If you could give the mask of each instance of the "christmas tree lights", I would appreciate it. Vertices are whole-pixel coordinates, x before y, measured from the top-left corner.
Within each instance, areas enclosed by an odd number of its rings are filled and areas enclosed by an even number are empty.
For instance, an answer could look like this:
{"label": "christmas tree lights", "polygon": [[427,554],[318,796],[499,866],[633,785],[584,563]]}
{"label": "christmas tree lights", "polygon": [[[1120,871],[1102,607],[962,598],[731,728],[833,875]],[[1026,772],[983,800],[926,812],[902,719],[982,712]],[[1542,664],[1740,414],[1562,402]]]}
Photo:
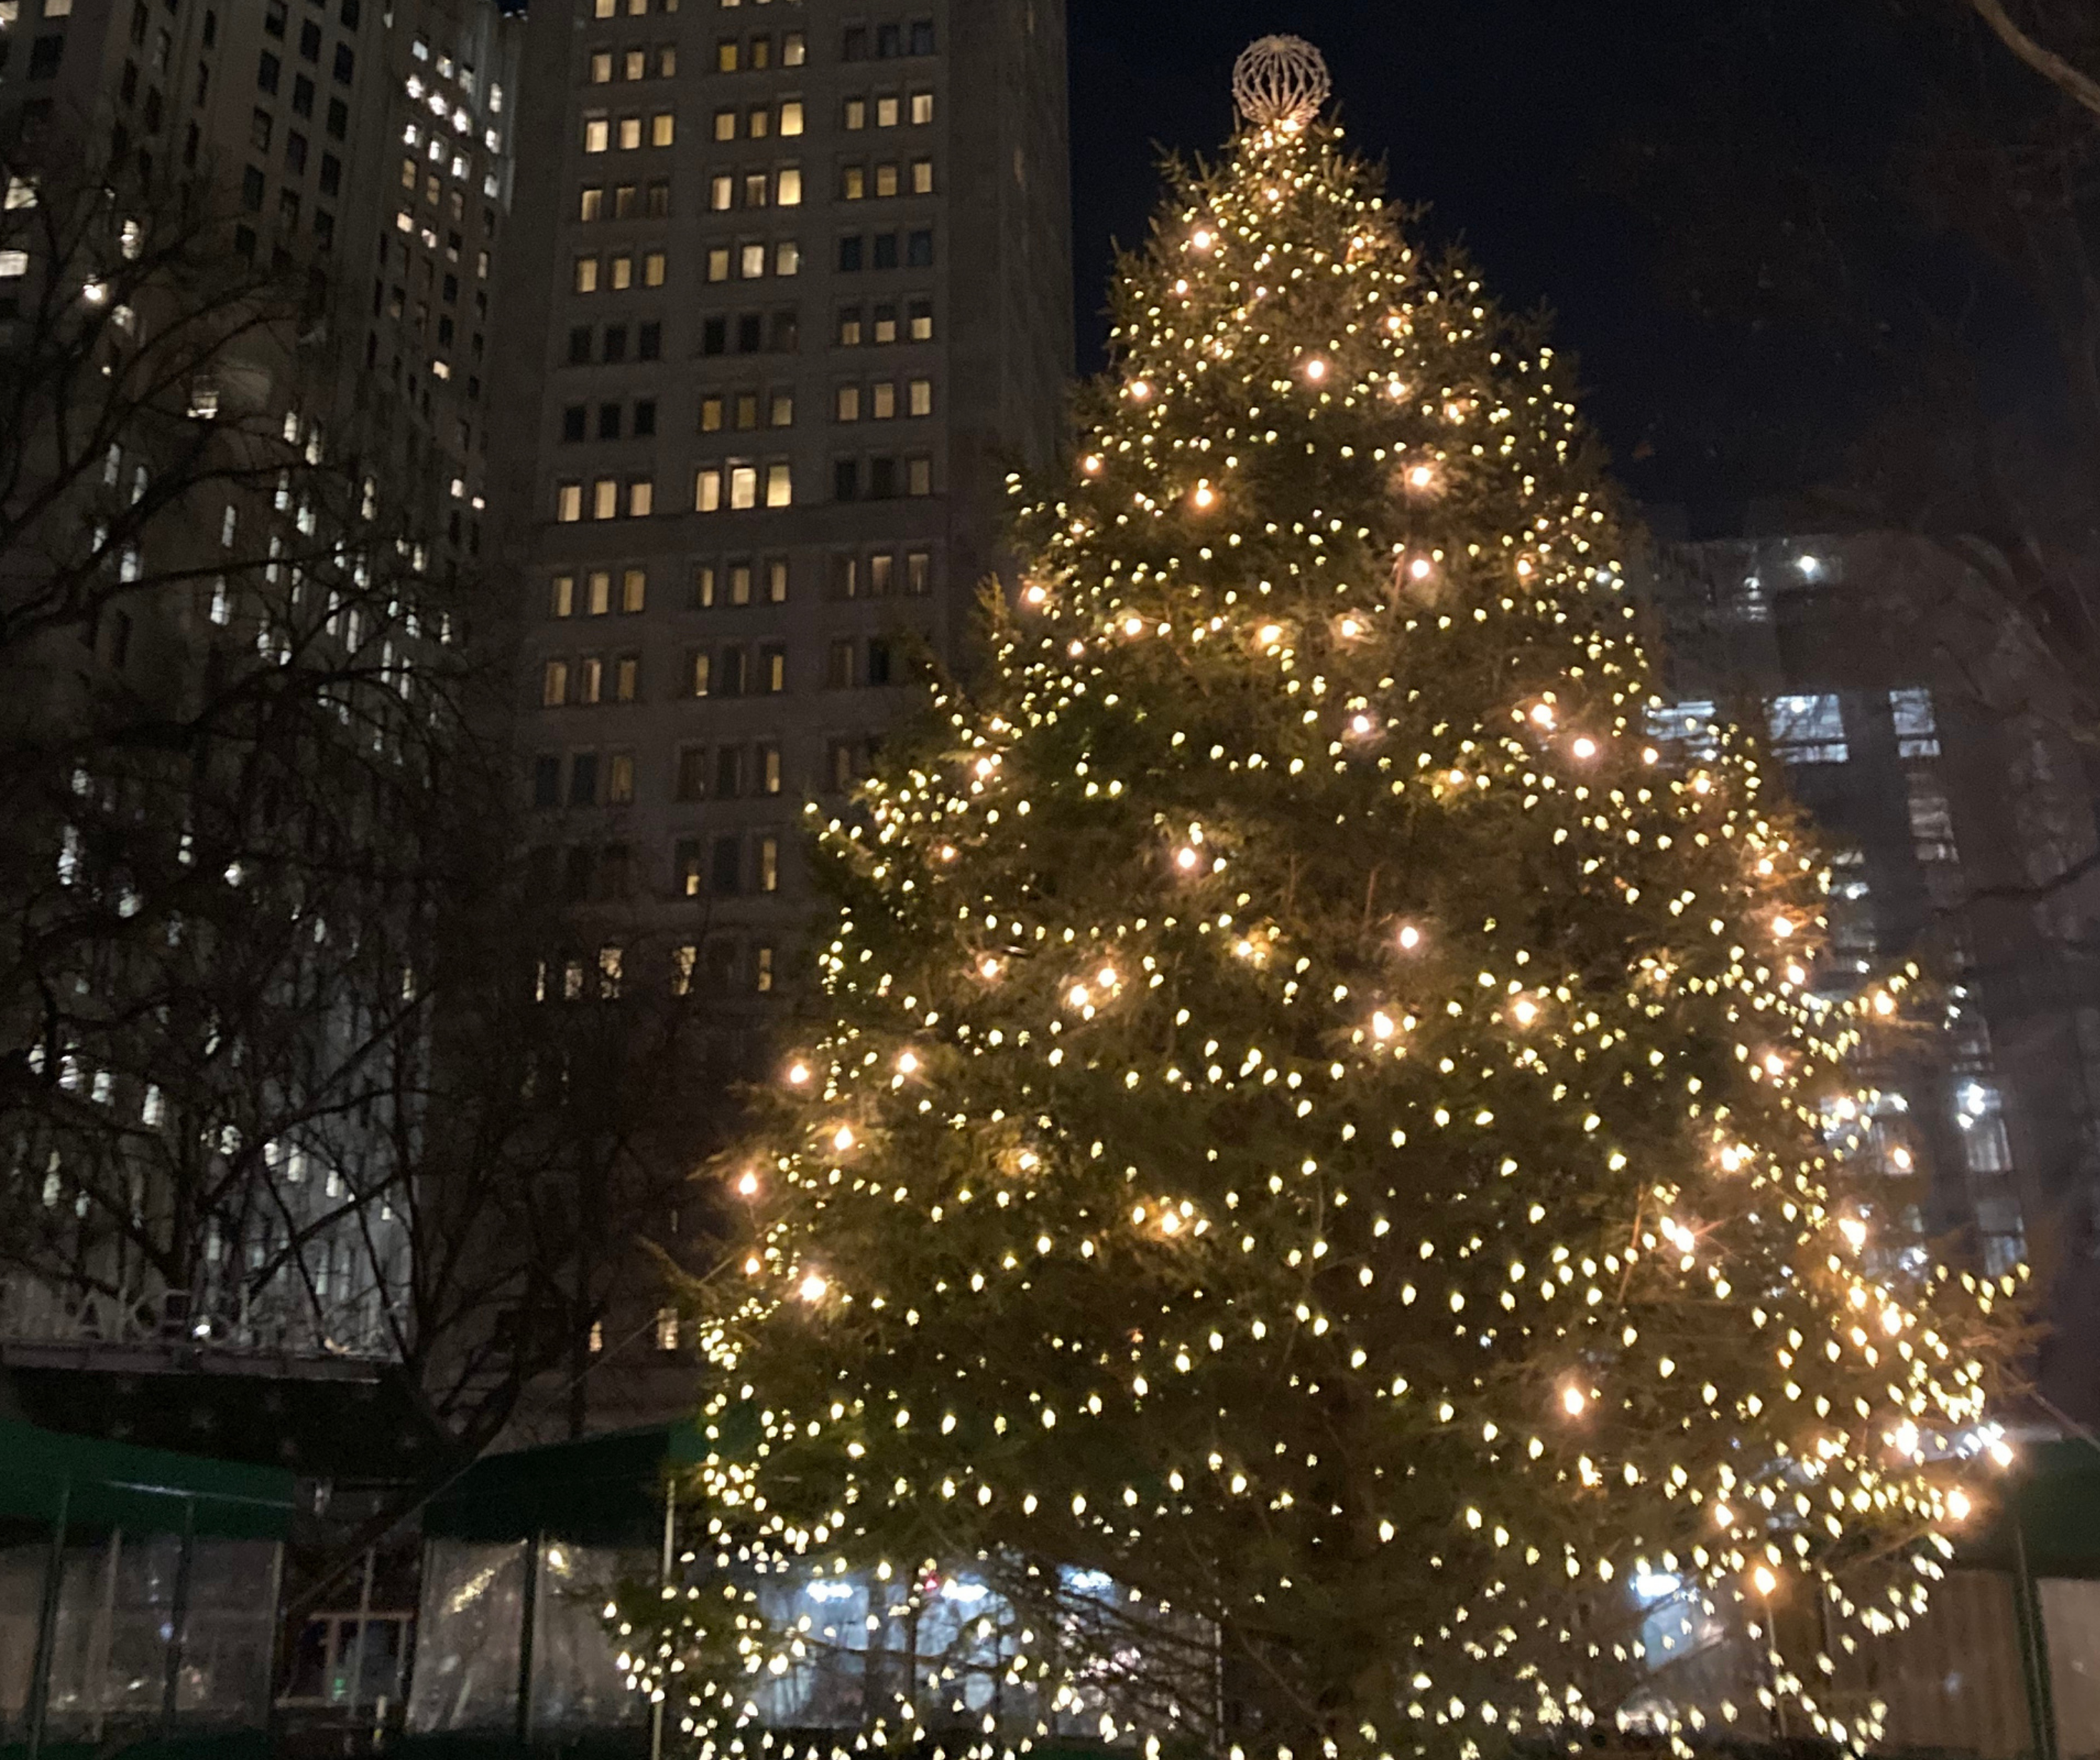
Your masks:
{"label": "christmas tree lights", "polygon": [[[908,1746],[1002,1755],[1058,1730],[1227,1756],[1467,1754],[1515,1736],[1580,1740],[1645,1678],[1636,1582],[1664,1577],[1743,1617],[1762,1678],[1696,1715],[1760,1721],[1779,1697],[1841,1742],[1873,1734],[1826,1704],[1828,1659],[1774,1637],[1790,1613],[1845,1647],[1912,1618],[1978,1494],[2015,1287],[1899,1261],[1886,1208],[1832,1135],[1860,1045],[1916,975],[1844,999],[1814,991],[1824,876],[1749,749],[1723,728],[1702,760],[1645,736],[1652,682],[1621,579],[1610,494],[1551,347],[1496,310],[1462,259],[1421,262],[1291,50],[1251,70],[1247,121],[1217,168],[1177,172],[1148,248],[1120,267],[1114,369],[1085,394],[1070,478],[1045,492],[1014,484],[1023,579],[989,607],[991,664],[969,694],[941,685],[819,847],[839,911],[823,962],[825,1005],[723,1175],[748,1240],[700,1296],[716,1379],[689,1579],[617,1608],[633,1677],[709,1755]],[[824,1714],[778,1694],[827,1654],[853,1657],[864,1695]]]}

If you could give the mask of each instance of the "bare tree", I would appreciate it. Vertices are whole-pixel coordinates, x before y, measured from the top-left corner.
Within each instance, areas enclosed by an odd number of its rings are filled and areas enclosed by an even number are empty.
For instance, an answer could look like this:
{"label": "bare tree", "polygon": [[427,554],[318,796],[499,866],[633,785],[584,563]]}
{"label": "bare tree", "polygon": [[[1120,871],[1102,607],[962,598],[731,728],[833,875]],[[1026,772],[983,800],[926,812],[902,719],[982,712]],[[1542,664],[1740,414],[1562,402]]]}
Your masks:
{"label": "bare tree", "polygon": [[2076,103],[2100,117],[2100,81],[2086,73],[2032,36],[2013,20],[2001,0],[1969,0],[1975,12],[2015,55],[2070,96]]}

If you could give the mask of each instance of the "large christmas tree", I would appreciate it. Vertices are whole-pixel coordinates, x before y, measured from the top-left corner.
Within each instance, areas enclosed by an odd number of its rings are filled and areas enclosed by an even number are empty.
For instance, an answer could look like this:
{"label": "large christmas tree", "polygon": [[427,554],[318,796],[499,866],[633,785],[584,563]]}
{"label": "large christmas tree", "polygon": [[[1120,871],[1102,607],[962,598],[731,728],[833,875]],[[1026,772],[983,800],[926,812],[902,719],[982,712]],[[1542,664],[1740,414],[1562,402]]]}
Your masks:
{"label": "large christmas tree", "polygon": [[1462,259],[1425,264],[1318,106],[1326,74],[1304,46],[1269,40],[1240,69],[1245,125],[1216,169],[1177,172],[1148,248],[1119,273],[1114,368],[1085,394],[1070,479],[1020,508],[1018,602],[994,606],[990,662],[969,693],[943,689],[821,845],[840,911],[823,962],[826,1005],[727,1177],[749,1211],[749,1243],[709,1291],[715,1452],[691,1487],[705,1529],[690,1586],[624,1612],[636,1679],[716,1751],[758,1751],[757,1723],[850,1726],[876,1745],[955,1729],[958,1751],[1071,1727],[1238,1754],[1466,1753],[1514,1732],[1570,1735],[1620,1704],[1642,1671],[1634,1576],[1668,1573],[1754,1630],[1767,1694],[1792,1695],[1843,1738],[1808,1651],[1772,1649],[1789,1608],[1829,1643],[1907,1617],[1956,1523],[2001,1348],[1993,1286],[1905,1265],[1827,1136],[1848,1052],[1889,993],[1818,1000],[1819,866],[1736,742],[1703,759],[1658,747],[1607,487],[1551,350],[1491,305]]}

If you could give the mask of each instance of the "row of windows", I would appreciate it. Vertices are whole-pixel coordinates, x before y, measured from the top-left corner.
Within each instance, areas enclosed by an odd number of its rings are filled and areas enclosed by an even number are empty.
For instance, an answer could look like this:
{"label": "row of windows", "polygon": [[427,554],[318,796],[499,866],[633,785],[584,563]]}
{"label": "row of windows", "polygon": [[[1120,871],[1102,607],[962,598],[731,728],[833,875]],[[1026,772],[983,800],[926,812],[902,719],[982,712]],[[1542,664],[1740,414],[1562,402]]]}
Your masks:
{"label": "row of windows", "polygon": [[[840,308],[836,334],[838,346],[885,345],[899,341],[899,306],[894,302],[880,302],[866,309],[856,304]],[[915,299],[904,303],[904,338],[916,343],[934,339],[933,305],[930,299]]]}
{"label": "row of windows", "polygon": [[717,73],[765,70],[777,65],[784,68],[800,67],[807,61],[806,37],[801,30],[790,30],[779,34],[776,64],[774,39],[770,33],[755,33],[747,37],[721,37],[717,41],[714,64]]}
{"label": "row of windows", "polygon": [[798,275],[802,263],[799,242],[791,240],[774,242],[748,241],[736,245],[713,244],[706,248],[706,279],[712,284],[730,280],[733,266],[739,279],[762,279],[770,272],[780,277]]}
{"label": "row of windows", "polygon": [[741,798],[748,794],[762,797],[778,796],[783,791],[781,751],[776,743],[761,742],[756,745],[684,746],[678,748],[673,783],[673,799],[682,803]]}
{"label": "row of windows", "polygon": [[846,131],[860,131],[867,127],[871,119],[876,128],[898,127],[907,116],[911,125],[928,125],[934,121],[934,94],[922,90],[909,94],[908,101],[894,95],[879,95],[871,99],[863,96],[848,97],[843,103],[842,125]]}
{"label": "row of windows", "polygon": [[[780,886],[783,838],[777,831],[752,835],[721,834],[704,842],[698,838],[680,839],[671,847],[670,895],[686,898],[775,893]],[[543,846],[527,856],[536,886],[558,894],[566,903],[611,902],[632,897],[634,884],[633,852],[629,844],[574,845],[559,852]],[[616,949],[607,949],[600,955],[601,973],[616,986],[621,972]],[[597,754],[579,753],[572,757],[572,775],[581,774],[586,764],[595,769]],[[558,790],[558,759],[544,759],[540,763],[556,767]],[[608,966],[605,955],[615,955]]]}
{"label": "row of windows", "polygon": [[[629,46],[616,54],[611,47],[593,51],[589,56],[588,78],[592,84],[608,84],[615,79],[616,67],[620,77],[627,81],[639,81],[651,76],[652,51],[647,47]],[[667,44],[656,46],[652,53],[654,77],[666,78],[677,77],[677,46]]]}
{"label": "row of windows", "polygon": [[[774,557],[703,561],[694,567],[690,609],[705,610],[785,604],[790,596],[790,566],[787,557]],[[648,605],[648,570],[639,565],[558,572],[549,579],[549,615],[556,619],[640,614]],[[832,596],[842,600],[927,596],[933,588],[933,557],[929,549],[915,548],[899,552],[848,553],[833,556],[829,586]]]}
{"label": "row of windows", "polygon": [[701,513],[788,507],[793,503],[792,468],[786,461],[756,462],[730,460],[702,466],[696,471],[694,510]]}
{"label": "row of windows", "polygon": [[704,393],[698,404],[698,428],[701,433],[719,432],[733,427],[737,432],[754,429],[763,425],[774,428],[791,427],[794,419],[794,398],[791,389],[778,389],[765,393],[748,390],[729,393]]}
{"label": "row of windows", "polygon": [[846,27],[841,36],[841,59],[850,63],[871,58],[889,59],[902,55],[925,56],[936,53],[935,28],[932,20],[914,20],[907,24],[893,23]]}
{"label": "row of windows", "polygon": [[638,286],[651,288],[664,286],[668,274],[668,256],[662,249],[642,251],[612,253],[602,257],[596,256],[577,257],[574,262],[573,289],[577,293],[592,293],[601,290],[624,291]]}
{"label": "row of windows", "polygon": [[933,162],[930,157],[920,157],[906,165],[895,162],[884,162],[869,165],[856,164],[844,165],[840,169],[839,196],[841,200],[855,201],[869,198],[889,198],[907,193],[916,196],[932,194],[934,189]]}
{"label": "row of windows", "polygon": [[653,482],[647,479],[600,477],[587,485],[580,482],[561,482],[557,488],[557,520],[570,524],[588,518],[598,521],[621,517],[647,517],[653,513]]}
{"label": "row of windows", "polygon": [[867,385],[846,384],[836,387],[833,417],[840,423],[853,423],[865,418],[880,421],[898,416],[925,417],[933,413],[933,384],[929,378],[914,378],[902,382],[883,381]]}
{"label": "row of windows", "polygon": [[[651,363],[661,358],[661,322],[652,320],[641,323],[632,331],[635,360]],[[589,325],[572,328],[569,332],[567,360],[570,365],[589,364],[601,356],[594,353],[594,344],[600,341],[600,333]],[[619,364],[629,359],[629,326],[621,323],[606,326],[602,334],[602,359],[605,364]]]}
{"label": "row of windows", "polygon": [[905,266],[917,268],[931,266],[934,259],[933,233],[930,228],[914,230],[904,234],[889,232],[870,235],[845,235],[837,240],[836,266],[840,273],[856,273],[866,269],[881,271]]}
{"label": "row of windows", "polygon": [[609,191],[604,186],[585,187],[580,191],[579,217],[582,222],[640,218],[667,218],[670,212],[670,185],[668,179],[658,179],[644,186],[631,183],[613,186]]}
{"label": "row of windows", "polygon": [[802,171],[799,166],[791,165],[772,169],[711,172],[708,179],[709,211],[725,212],[736,208],[755,209],[800,206],[803,194]]}
{"label": "row of windows", "polygon": [[[683,657],[676,692],[681,697],[699,697],[779,695],[788,691],[788,651],[785,643],[737,644],[688,649]],[[630,705],[642,700],[642,655],[637,653],[553,656],[543,659],[539,704],[544,709]],[[856,638],[842,636],[828,641],[824,657],[822,688],[829,690],[885,687],[902,680],[893,648],[886,638],[871,638],[862,647]]]}
{"label": "row of windows", "polygon": [[784,99],[775,106],[766,103],[743,108],[723,107],[714,112],[712,137],[717,143],[737,140],[740,128],[744,139],[763,139],[776,135],[793,138],[803,134],[805,128],[805,107],[801,99]]}
{"label": "row of windows", "polygon": [[[741,943],[729,937],[714,936],[701,946],[688,944],[675,948],[672,965],[672,993],[683,998],[703,986],[713,993],[770,992],[774,986],[775,950],[770,944],[753,944],[747,952]],[[600,948],[594,963],[581,956],[540,964],[535,992],[536,1001],[615,1000],[622,994],[625,951],[615,944]],[[679,1347],[680,1318],[675,1307],[664,1307],[657,1311],[655,1342],[660,1351],[673,1352]],[[603,1349],[603,1322],[593,1322],[589,1332],[589,1348],[594,1354]]]}
{"label": "row of windows", "polygon": [[703,895],[733,896],[747,891],[764,895],[779,890],[781,840],[777,834],[758,834],[748,839],[735,835],[717,835],[708,842],[704,867],[702,844],[699,839],[680,840],[673,847],[673,878],[675,895],[690,898]]}
{"label": "row of windows", "polygon": [[605,153],[615,147],[621,151],[639,150],[646,143],[651,147],[668,147],[675,144],[675,114],[666,110],[647,116],[632,114],[613,117],[602,113],[586,115],[583,125],[583,151],[587,154]]}
{"label": "row of windows", "polygon": [[[651,10],[651,0],[589,0],[591,17],[599,20],[609,19],[618,15],[646,16]],[[676,14],[679,9],[678,0],[655,0],[655,8],[660,14]]]}
{"label": "row of windows", "polygon": [[[602,441],[616,441],[624,438],[651,438],[656,433],[656,402],[652,398],[636,400],[633,407],[631,419],[625,419],[627,407],[618,402],[602,403],[598,407],[595,438]],[[591,425],[588,405],[576,404],[564,407],[561,438],[566,443],[579,443],[587,439]]]}

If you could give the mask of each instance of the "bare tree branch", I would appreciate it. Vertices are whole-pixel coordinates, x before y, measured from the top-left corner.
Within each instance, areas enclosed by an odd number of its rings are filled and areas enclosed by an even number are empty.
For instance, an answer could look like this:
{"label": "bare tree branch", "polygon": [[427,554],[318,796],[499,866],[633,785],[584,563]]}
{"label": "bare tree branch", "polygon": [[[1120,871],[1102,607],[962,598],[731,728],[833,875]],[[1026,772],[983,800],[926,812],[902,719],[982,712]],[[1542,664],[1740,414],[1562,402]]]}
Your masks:
{"label": "bare tree branch", "polygon": [[2032,37],[2010,17],[2001,0],[1969,0],[1974,10],[1998,37],[2022,62],[2050,81],[2084,108],[2100,117],[2100,81],[2078,68]]}

